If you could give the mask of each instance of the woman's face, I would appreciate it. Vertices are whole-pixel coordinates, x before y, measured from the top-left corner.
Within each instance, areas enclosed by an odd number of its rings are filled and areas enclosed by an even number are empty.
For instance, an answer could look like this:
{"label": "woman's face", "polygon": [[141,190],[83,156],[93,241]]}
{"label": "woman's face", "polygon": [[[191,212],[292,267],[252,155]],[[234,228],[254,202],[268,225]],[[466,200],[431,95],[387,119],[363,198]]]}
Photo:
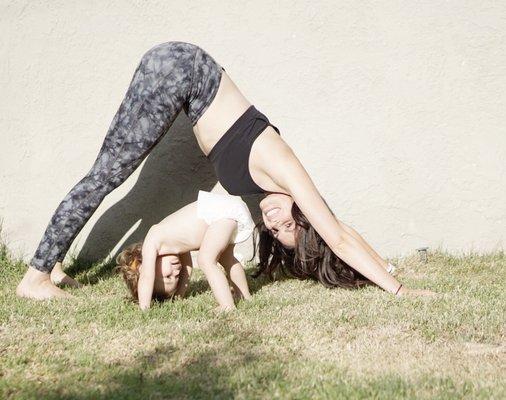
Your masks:
{"label": "woman's face", "polygon": [[278,240],[284,247],[291,248],[295,248],[295,242],[296,224],[292,216],[291,211],[293,203],[293,200],[291,196],[285,194],[275,193],[270,193],[259,204],[262,214],[263,221],[266,227],[270,232],[272,236]]}
{"label": "woman's face", "polygon": [[179,275],[181,271],[182,265],[178,256],[174,255],[165,255],[157,257],[155,270],[154,293],[166,297],[171,297],[176,291],[179,280]]}

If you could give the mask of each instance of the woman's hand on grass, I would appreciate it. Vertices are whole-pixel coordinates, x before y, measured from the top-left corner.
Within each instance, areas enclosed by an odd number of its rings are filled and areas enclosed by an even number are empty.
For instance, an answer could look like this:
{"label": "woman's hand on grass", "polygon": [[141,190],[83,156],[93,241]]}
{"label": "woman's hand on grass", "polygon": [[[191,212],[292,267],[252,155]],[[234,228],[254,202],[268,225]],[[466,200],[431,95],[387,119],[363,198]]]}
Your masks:
{"label": "woman's hand on grass", "polygon": [[398,294],[399,297],[415,297],[419,296],[430,297],[437,295],[437,293],[430,290],[424,289],[412,289],[404,287],[402,287]]}

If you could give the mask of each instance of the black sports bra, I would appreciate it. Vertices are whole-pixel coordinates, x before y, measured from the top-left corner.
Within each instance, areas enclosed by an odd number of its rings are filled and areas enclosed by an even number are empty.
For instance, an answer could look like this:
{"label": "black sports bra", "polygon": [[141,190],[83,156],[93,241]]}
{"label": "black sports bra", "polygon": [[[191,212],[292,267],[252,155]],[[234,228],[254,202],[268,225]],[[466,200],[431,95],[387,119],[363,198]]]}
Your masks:
{"label": "black sports bra", "polygon": [[219,181],[228,192],[233,195],[237,195],[258,194],[266,192],[253,181],[248,167],[249,157],[252,145],[256,139],[264,130],[268,126],[272,126],[279,135],[279,129],[275,126],[271,124],[266,116],[251,105],[233,124],[218,141],[211,150],[207,157],[212,163]]}

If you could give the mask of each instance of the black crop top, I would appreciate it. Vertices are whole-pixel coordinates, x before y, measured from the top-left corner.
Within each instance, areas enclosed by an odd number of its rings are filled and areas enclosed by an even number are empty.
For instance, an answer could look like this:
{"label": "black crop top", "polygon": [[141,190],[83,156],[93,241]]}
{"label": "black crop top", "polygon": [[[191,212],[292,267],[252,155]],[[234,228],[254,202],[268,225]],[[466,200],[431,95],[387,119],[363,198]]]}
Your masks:
{"label": "black crop top", "polygon": [[266,116],[251,105],[232,125],[218,141],[211,150],[207,157],[212,163],[219,181],[228,192],[233,195],[259,194],[266,192],[254,182],[249,171],[248,164],[251,148],[255,140],[263,131],[268,126],[272,126],[279,135],[279,129],[275,126],[271,124]]}

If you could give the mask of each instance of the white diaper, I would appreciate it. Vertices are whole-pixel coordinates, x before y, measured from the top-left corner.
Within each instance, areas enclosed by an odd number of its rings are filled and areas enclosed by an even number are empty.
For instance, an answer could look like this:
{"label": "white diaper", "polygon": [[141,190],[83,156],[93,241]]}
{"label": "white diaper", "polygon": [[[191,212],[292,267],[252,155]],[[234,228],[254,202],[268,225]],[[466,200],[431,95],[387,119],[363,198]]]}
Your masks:
{"label": "white diaper", "polygon": [[234,196],[226,194],[215,193],[199,190],[197,202],[197,209],[198,217],[202,219],[208,224],[221,219],[227,218],[237,221],[237,226],[230,243],[239,243],[245,241],[252,233],[255,226],[248,208],[240,196]]}

